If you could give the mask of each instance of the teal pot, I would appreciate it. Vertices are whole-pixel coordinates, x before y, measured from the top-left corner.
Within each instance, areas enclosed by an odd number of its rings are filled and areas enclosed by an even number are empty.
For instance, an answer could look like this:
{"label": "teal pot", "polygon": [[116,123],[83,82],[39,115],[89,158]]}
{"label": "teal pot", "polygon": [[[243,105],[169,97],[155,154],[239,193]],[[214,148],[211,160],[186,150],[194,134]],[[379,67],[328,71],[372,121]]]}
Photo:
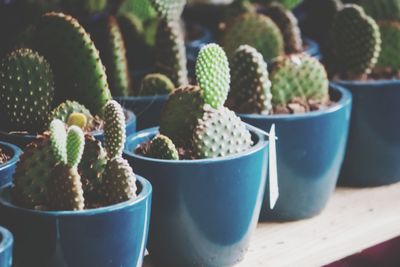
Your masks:
{"label": "teal pot", "polygon": [[[8,142],[16,145],[22,148],[23,148],[28,144],[35,140],[37,136],[32,134],[12,133],[0,130],[0,141]],[[134,113],[130,111],[126,111],[127,116],[126,123],[126,134],[129,135],[136,132],[136,123],[137,125],[136,117]],[[95,138],[102,141],[104,137],[103,131],[95,131],[91,133]]]}
{"label": "teal pot", "polygon": [[14,174],[16,166],[22,151],[16,146],[9,143],[3,142],[0,141],[0,148],[4,151],[9,155],[12,157],[5,163],[0,165],[0,188],[12,182],[12,175]]}
{"label": "teal pot", "polygon": [[339,181],[340,185],[360,187],[379,186],[400,182],[400,80],[385,80],[381,81],[368,81],[364,82],[350,81],[339,81],[336,83],[349,89],[353,95],[353,108],[350,127],[349,142],[343,167]]}
{"label": "teal pot", "polygon": [[11,233],[6,229],[0,226],[0,266],[3,267],[10,267],[12,266],[12,262],[13,242],[13,237]]}
{"label": "teal pot", "polygon": [[268,155],[268,144],[266,136],[259,129],[249,126],[255,145],[247,151],[234,155],[220,158],[196,160],[162,160],[145,157],[133,152],[137,146],[152,139],[158,132],[157,128],[147,129],[129,137],[124,153],[137,174],[146,175],[154,188],[154,196],[148,248],[152,260],[162,266],[229,266],[238,262],[243,258],[248,247],[251,234],[255,228],[257,223],[265,187]]}
{"label": "teal pot", "polygon": [[118,266],[141,267],[143,260],[147,239],[151,202],[152,188],[149,182],[143,178],[137,176],[138,196],[135,200],[129,201],[106,207],[81,211],[40,211],[24,209],[13,205],[11,201],[10,187],[3,188],[0,192],[0,224],[5,225],[13,234],[15,238],[14,261],[16,266],[27,267],[62,267],[66,266],[81,267],[114,267]]}
{"label": "teal pot", "polygon": [[269,210],[269,193],[265,194],[260,220],[285,221],[293,221],[313,217],[322,211],[335,188],[341,166],[343,161],[348,133],[352,101],[351,95],[346,89],[332,84],[330,90],[331,97],[337,104],[327,109],[302,114],[268,115],[239,114],[242,120],[268,132],[272,124],[276,124],[276,134],[278,138],[276,145],[279,194],[279,198],[273,210]]}

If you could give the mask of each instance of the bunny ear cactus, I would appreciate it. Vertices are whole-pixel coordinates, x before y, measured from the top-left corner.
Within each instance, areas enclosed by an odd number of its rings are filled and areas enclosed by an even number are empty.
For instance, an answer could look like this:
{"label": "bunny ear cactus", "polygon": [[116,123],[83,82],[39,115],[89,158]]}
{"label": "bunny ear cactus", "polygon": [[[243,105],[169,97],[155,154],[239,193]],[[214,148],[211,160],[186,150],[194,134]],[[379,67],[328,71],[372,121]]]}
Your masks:
{"label": "bunny ear cactus", "polygon": [[343,9],[338,12],[334,18],[332,29],[332,44],[337,66],[341,71],[341,76],[352,79],[361,77],[371,72],[371,69],[376,65],[381,49],[381,39],[378,25],[376,23],[372,18],[365,14],[364,10],[359,6],[352,4],[344,5]]}
{"label": "bunny ear cactus", "polygon": [[156,73],[152,74],[149,74],[144,77],[141,83],[141,87],[140,90],[139,95],[144,96],[157,95],[168,94],[174,91],[175,87],[171,80],[166,76],[162,74]]}
{"label": "bunny ear cactus", "polygon": [[164,18],[168,20],[178,20],[180,17],[182,13],[186,3],[186,0],[149,0],[157,12],[159,16],[159,17]]}
{"label": "bunny ear cactus", "polygon": [[271,101],[272,97],[271,92],[271,84],[266,64],[261,54],[257,50],[250,46],[246,45],[242,45],[238,49],[233,57],[231,62],[232,84],[229,96],[229,101],[233,110],[240,113],[264,113],[269,114],[272,110],[272,106]]}
{"label": "bunny ear cactus", "polygon": [[[94,119],[90,112],[86,107],[75,101],[70,101],[68,100],[63,103],[62,103],[58,106],[51,112],[49,121],[51,121],[55,119],[58,119],[69,125],[69,126],[74,125],[80,126],[81,128],[85,130],[89,128],[92,124]],[[72,122],[72,118],[70,117],[74,114],[80,114],[81,119],[75,123]],[[86,123],[82,123],[82,120],[86,121],[84,122]],[[83,115],[86,118],[82,118]],[[77,117],[74,118],[77,119]]]}
{"label": "bunny ear cactus", "polygon": [[26,131],[34,133],[38,133],[44,129],[48,121],[48,117],[51,110],[54,97],[54,84],[53,73],[47,61],[40,55],[30,49],[22,48],[14,51],[9,54],[2,60],[0,68],[0,111],[4,116],[7,128],[13,131]]}
{"label": "bunny ear cactus", "polygon": [[390,68],[393,70],[398,70],[400,67],[400,21],[381,21],[378,22],[380,30],[381,38],[382,42],[381,47],[381,52],[379,56],[378,62],[376,66],[384,68]]}
{"label": "bunny ear cactus", "polygon": [[104,124],[105,146],[106,150],[109,158],[113,158],[122,155],[123,148],[125,143],[126,136],[125,127],[125,118],[123,110],[121,106],[114,100],[110,100],[104,107]]}
{"label": "bunny ear cactus", "polygon": [[177,150],[174,144],[171,139],[164,135],[157,135],[150,143],[148,150],[146,154],[148,156],[153,158],[162,159],[173,160],[177,160],[179,159],[179,155]]}
{"label": "bunny ear cactus", "polygon": [[34,40],[35,47],[48,59],[54,72],[56,89],[56,104],[60,103],[66,100],[78,100],[90,110],[94,115],[101,115],[102,108],[111,96],[104,67],[99,57],[99,54],[89,35],[78,22],[78,21],[70,16],[60,13],[51,12],[42,16],[38,25]]}
{"label": "bunny ear cactus", "polygon": [[229,58],[231,58],[238,47],[245,44],[249,45],[257,49],[263,56],[267,62],[276,57],[284,54],[284,42],[282,34],[278,27],[271,19],[266,16],[258,14],[246,13],[234,19],[227,27],[221,38],[221,44]]}

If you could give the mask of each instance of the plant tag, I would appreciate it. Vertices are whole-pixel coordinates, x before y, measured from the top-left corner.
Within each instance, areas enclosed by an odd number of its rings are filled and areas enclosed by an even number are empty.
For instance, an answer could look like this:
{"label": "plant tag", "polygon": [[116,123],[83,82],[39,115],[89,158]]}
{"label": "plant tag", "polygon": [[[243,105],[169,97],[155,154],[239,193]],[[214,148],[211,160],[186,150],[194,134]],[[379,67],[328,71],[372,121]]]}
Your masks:
{"label": "plant tag", "polygon": [[270,206],[271,211],[274,207],[279,197],[278,177],[277,170],[276,148],[276,141],[275,124],[272,124],[269,134],[269,188],[269,192],[270,200],[269,198]]}

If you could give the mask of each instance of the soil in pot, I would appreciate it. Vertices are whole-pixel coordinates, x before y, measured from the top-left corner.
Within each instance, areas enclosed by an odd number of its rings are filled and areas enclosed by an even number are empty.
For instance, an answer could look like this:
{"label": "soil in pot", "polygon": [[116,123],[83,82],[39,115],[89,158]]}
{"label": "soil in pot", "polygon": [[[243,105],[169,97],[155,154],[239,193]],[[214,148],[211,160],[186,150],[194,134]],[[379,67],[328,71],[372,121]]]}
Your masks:
{"label": "soil in pot", "polygon": [[3,149],[2,149],[0,145],[0,165],[1,165],[7,162],[11,157],[12,156],[8,154],[10,153],[8,153]]}

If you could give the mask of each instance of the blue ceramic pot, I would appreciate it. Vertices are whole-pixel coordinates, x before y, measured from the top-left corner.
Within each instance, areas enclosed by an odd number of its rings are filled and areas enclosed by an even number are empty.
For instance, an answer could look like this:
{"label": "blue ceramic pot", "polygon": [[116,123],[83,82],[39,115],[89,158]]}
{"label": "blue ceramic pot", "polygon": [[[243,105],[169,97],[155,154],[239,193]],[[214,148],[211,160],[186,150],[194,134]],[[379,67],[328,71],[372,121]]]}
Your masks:
{"label": "blue ceramic pot", "polygon": [[[28,134],[22,134],[12,133],[12,134],[0,130],[0,141],[3,141],[11,143],[23,148],[34,140],[36,139],[36,135]],[[127,136],[136,132],[137,123],[135,114],[134,113],[130,111],[126,111],[128,117],[126,123],[126,132]],[[96,139],[101,141],[105,138],[104,137],[103,131],[95,131],[91,133]]]}
{"label": "blue ceramic pot", "polygon": [[11,267],[12,265],[12,259],[13,241],[13,237],[11,233],[7,229],[0,227],[0,266],[3,267]]}
{"label": "blue ceramic pot", "polygon": [[340,86],[331,85],[331,98],[338,104],[322,111],[316,111],[297,115],[293,114],[283,115],[249,115],[239,114],[242,120],[268,132],[272,124],[276,124],[276,134],[278,138],[276,146],[277,150],[278,180],[280,195],[275,207],[271,212],[269,208],[269,194],[266,192],[260,217],[261,220],[288,221],[308,218],[316,215],[322,211],[335,187],[344,155],[346,145],[351,109],[351,94]]}
{"label": "blue ceramic pot", "polygon": [[158,125],[163,107],[168,98],[168,95],[157,95],[153,96],[135,96],[119,97],[115,97],[115,100],[119,102],[125,109],[132,111],[136,114],[137,120],[137,129],[138,131]]}
{"label": "blue ceramic pot", "polygon": [[303,37],[303,43],[305,47],[305,48],[304,52],[317,59],[320,60],[322,59],[322,55],[320,49],[319,44],[311,39]]}
{"label": "blue ceramic pot", "polygon": [[147,238],[151,202],[152,188],[149,182],[143,178],[137,176],[139,192],[137,199],[102,208],[80,211],[63,211],[57,212],[28,210],[13,205],[10,201],[10,187],[0,189],[0,224],[5,225],[15,236],[14,261],[17,266],[29,266],[52,267],[57,266],[92,267],[142,266]]}
{"label": "blue ceramic pot", "polygon": [[400,182],[400,80],[388,80],[384,81],[354,82],[356,81],[340,81],[336,83],[349,89],[353,96],[353,107],[351,119],[349,139],[346,155],[339,181],[341,185],[362,187],[371,186],[377,186]]}
{"label": "blue ceramic pot", "polygon": [[256,226],[265,186],[268,154],[267,150],[268,144],[265,137],[261,131],[250,126],[255,145],[248,151],[235,155],[221,158],[197,160],[162,160],[144,157],[131,152],[140,144],[151,140],[158,132],[157,128],[147,129],[129,137],[125,151],[125,156],[138,174],[147,176],[154,188],[152,214],[148,247],[152,260],[163,266],[229,266],[239,261],[243,258],[248,246],[250,235]]}
{"label": "blue ceramic pot", "polygon": [[5,164],[1,164],[0,167],[0,188],[12,182],[12,176],[13,175],[16,167],[16,164],[22,151],[16,146],[8,143],[2,142],[0,140],[0,146],[7,154],[11,155],[11,157]]}

